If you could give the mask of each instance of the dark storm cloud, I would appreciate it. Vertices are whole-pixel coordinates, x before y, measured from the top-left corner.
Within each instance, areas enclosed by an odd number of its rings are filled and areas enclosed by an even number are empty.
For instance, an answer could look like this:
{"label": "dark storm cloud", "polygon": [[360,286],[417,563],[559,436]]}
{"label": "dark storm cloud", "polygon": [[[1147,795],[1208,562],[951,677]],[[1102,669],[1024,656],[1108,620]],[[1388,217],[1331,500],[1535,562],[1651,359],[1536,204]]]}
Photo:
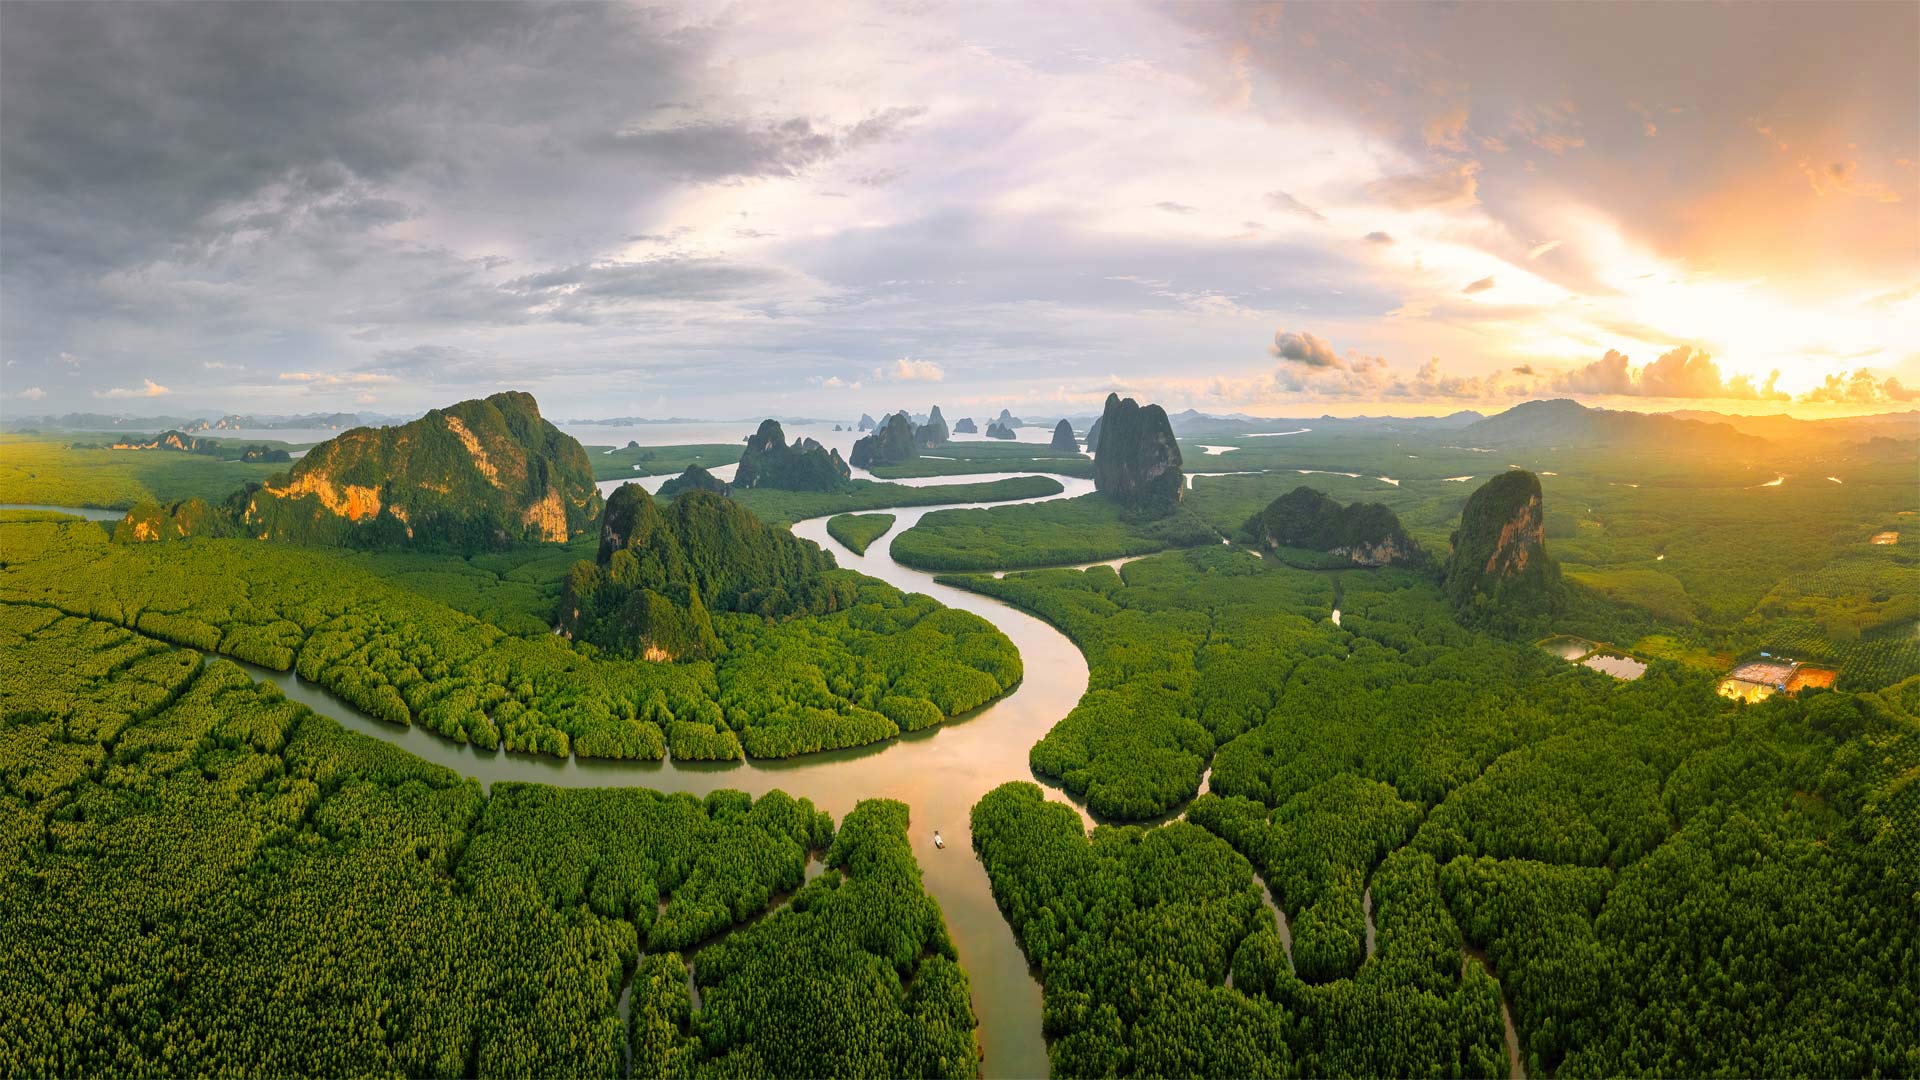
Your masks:
{"label": "dark storm cloud", "polygon": [[474,148],[458,142],[463,125],[484,123],[507,143],[545,141],[553,128],[604,131],[632,121],[688,78],[687,52],[650,31],[644,17],[616,7],[409,4],[5,4],[0,19],[0,144],[8,177],[0,203],[12,257],[58,268],[106,266],[149,255],[205,235],[207,214],[277,183],[315,200],[357,181],[379,185],[420,167],[473,184]]}

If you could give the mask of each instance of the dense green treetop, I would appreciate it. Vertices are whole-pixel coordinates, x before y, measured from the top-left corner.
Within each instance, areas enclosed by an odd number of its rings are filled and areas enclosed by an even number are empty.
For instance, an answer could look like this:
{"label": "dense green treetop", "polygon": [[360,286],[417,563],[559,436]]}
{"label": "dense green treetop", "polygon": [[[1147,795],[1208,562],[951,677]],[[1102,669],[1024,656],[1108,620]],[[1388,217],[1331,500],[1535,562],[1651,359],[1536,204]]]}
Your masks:
{"label": "dense green treetop", "polygon": [[718,648],[709,611],[747,612],[771,618],[835,611],[851,602],[852,582],[825,576],[834,566],[831,555],[783,530],[770,528],[732,500],[709,491],[689,490],[670,500],[656,500],[637,484],[626,484],[615,490],[602,517],[600,545],[594,563],[580,562],[569,572],[557,617],[563,633],[612,653],[673,660],[710,655]]}
{"label": "dense green treetop", "polygon": [[1246,528],[1256,542],[1266,548],[1297,548],[1333,554],[1363,565],[1413,564],[1424,561],[1424,555],[1406,533],[1392,510],[1379,503],[1342,504],[1319,491],[1302,486],[1278,498],[1247,522]]}
{"label": "dense green treetop", "polygon": [[[102,622],[0,602],[0,903],[9,913],[0,951],[0,1072],[10,1076],[187,1075],[628,1076],[645,1076],[732,1075],[973,1076],[977,1053],[969,992],[938,906],[924,892],[899,803],[860,803],[840,830],[806,800],[720,790],[705,798],[635,789],[562,789],[520,784],[480,785],[310,712],[236,668]],[[683,950],[693,949],[704,1008],[692,1010]],[[802,889],[810,857],[834,867]],[[620,1015],[622,983],[632,986],[632,1029]]]}
{"label": "dense green treetop", "polygon": [[896,520],[893,514],[843,514],[831,518],[827,524],[827,533],[857,554],[864,554],[870,544],[890,530]]}
{"label": "dense green treetop", "polygon": [[684,472],[663,484],[658,491],[659,498],[670,499],[684,491],[697,490],[710,492],[724,496],[731,492],[731,486],[725,482],[720,480],[700,465],[695,464],[687,467]]}

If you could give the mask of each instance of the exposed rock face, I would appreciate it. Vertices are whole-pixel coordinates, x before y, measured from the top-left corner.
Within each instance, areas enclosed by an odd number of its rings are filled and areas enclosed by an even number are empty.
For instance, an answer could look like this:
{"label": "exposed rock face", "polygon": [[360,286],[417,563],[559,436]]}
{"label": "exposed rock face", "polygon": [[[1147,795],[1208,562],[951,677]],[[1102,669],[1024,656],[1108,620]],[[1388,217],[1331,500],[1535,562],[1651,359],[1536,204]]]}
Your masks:
{"label": "exposed rock face", "polygon": [[683,473],[663,484],[658,493],[659,498],[668,499],[686,491],[698,490],[711,492],[724,496],[730,494],[731,486],[697,464],[689,466]]}
{"label": "exposed rock face", "polygon": [[789,446],[785,441],[783,429],[777,421],[768,418],[747,441],[732,487],[743,489],[763,488],[787,490],[825,491],[835,489],[850,478],[850,470],[837,451],[830,451],[813,439],[801,438]]}
{"label": "exposed rock face", "polygon": [[869,414],[863,413],[860,418],[857,425],[857,430],[861,432],[868,432],[872,430],[877,426],[875,420]]}
{"label": "exposed rock face", "polygon": [[1022,420],[1011,415],[1009,411],[1003,408],[999,416],[994,422],[1000,426],[1012,430],[1025,426]]}
{"label": "exposed rock face", "polygon": [[169,516],[178,535],[217,535],[229,529],[262,539],[368,546],[418,545],[472,551],[529,540],[563,542],[591,527],[602,506],[588,458],[580,444],[543,419],[531,394],[508,392],[431,411],[417,421],[386,428],[356,428],[313,448],[284,475],[234,494],[223,506],[203,512],[176,506]]}
{"label": "exposed rock face", "polygon": [[1090,426],[1085,439],[1085,449],[1090,453],[1097,453],[1101,429],[1101,418],[1096,418]]}
{"label": "exposed rock face", "polygon": [[919,445],[916,440],[914,428],[906,412],[888,414],[873,433],[857,441],[851,451],[851,463],[855,466],[867,469],[904,462],[918,456]]}
{"label": "exposed rock face", "polygon": [[949,437],[948,427],[941,413],[940,409],[937,405],[932,407],[927,422],[914,429],[915,441],[920,448],[927,449],[936,447],[946,442]]}
{"label": "exposed rock face", "polygon": [[1065,419],[1061,419],[1056,426],[1051,441],[1051,448],[1063,450],[1077,450],[1078,446],[1071,423]]}
{"label": "exposed rock face", "polygon": [[141,441],[118,440],[110,446],[113,450],[171,450],[192,453],[206,452],[212,445],[202,440],[185,434],[177,430],[169,430],[149,440]]}
{"label": "exposed rock face", "polygon": [[1423,563],[1425,556],[1402,528],[1394,512],[1378,502],[1344,505],[1320,492],[1304,486],[1280,497],[1250,519],[1247,526],[1257,543],[1268,549],[1287,547],[1317,551],[1349,559],[1357,565],[1376,566]]}
{"label": "exposed rock face", "polygon": [[136,543],[178,539],[190,536],[236,536],[240,534],[236,514],[227,508],[211,506],[199,498],[191,498],[180,502],[164,505],[149,502],[136,505],[114,529],[113,540],[122,543]]}
{"label": "exposed rock face", "polygon": [[1514,469],[1490,480],[1473,493],[1463,510],[1460,527],[1452,535],[1452,552],[1445,569],[1444,588],[1459,610],[1473,621],[1498,626],[1518,626],[1558,608],[1563,591],[1559,568],[1547,554],[1544,541],[1544,503],[1540,482],[1532,472]]}
{"label": "exposed rock face", "polygon": [[1013,429],[996,421],[989,423],[985,433],[986,437],[998,439],[1013,440],[1016,436]]}
{"label": "exposed rock face", "polygon": [[774,618],[833,609],[851,601],[854,583],[825,575],[834,565],[831,555],[781,529],[769,529],[740,505],[706,490],[690,490],[669,502],[656,501],[637,484],[621,485],[607,501],[595,560],[575,563],[564,584],[556,621],[562,633],[613,653],[657,661],[687,659],[714,654],[720,648],[709,610],[743,611]]}
{"label": "exposed rock face", "polygon": [[960,420],[953,427],[953,433],[960,434],[977,434],[979,430],[973,418],[968,417]]}
{"label": "exposed rock face", "polygon": [[1165,412],[1159,405],[1140,406],[1137,402],[1110,394],[1100,421],[1101,433],[1095,464],[1096,490],[1130,509],[1149,514],[1163,514],[1173,509],[1182,498],[1184,485],[1181,454]]}

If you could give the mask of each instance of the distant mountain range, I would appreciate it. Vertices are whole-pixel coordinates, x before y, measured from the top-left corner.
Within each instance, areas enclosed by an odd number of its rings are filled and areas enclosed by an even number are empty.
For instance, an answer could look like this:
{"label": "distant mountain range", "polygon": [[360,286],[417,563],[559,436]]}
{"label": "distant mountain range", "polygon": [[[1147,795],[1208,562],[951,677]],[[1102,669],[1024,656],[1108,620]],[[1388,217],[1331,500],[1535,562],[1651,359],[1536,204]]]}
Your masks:
{"label": "distant mountain range", "polygon": [[148,433],[170,430],[192,433],[201,431],[316,429],[345,430],[357,427],[402,423],[415,417],[372,414],[330,412],[284,415],[231,414],[214,419],[162,415],[135,417],[95,413],[76,413],[25,416],[10,418],[0,423],[0,430],[130,431]]}

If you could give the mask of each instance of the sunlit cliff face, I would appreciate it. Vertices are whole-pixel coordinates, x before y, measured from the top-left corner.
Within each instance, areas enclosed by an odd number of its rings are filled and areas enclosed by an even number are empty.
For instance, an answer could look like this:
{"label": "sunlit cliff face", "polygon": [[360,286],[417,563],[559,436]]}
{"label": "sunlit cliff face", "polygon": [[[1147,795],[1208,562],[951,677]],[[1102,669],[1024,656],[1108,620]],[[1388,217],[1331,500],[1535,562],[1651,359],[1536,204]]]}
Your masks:
{"label": "sunlit cliff face", "polygon": [[1920,382],[1920,101],[1910,92],[1920,13],[1913,5],[1098,5],[873,7],[815,20],[782,5],[518,8],[491,4],[456,19],[437,9],[0,6],[0,235],[4,411],[404,409],[510,385],[532,390],[559,415],[743,415],[768,408],[828,415],[937,399],[964,412],[1095,412],[1109,390],[1216,411],[1436,412],[1551,394],[1633,406],[1827,411],[1909,407]]}

